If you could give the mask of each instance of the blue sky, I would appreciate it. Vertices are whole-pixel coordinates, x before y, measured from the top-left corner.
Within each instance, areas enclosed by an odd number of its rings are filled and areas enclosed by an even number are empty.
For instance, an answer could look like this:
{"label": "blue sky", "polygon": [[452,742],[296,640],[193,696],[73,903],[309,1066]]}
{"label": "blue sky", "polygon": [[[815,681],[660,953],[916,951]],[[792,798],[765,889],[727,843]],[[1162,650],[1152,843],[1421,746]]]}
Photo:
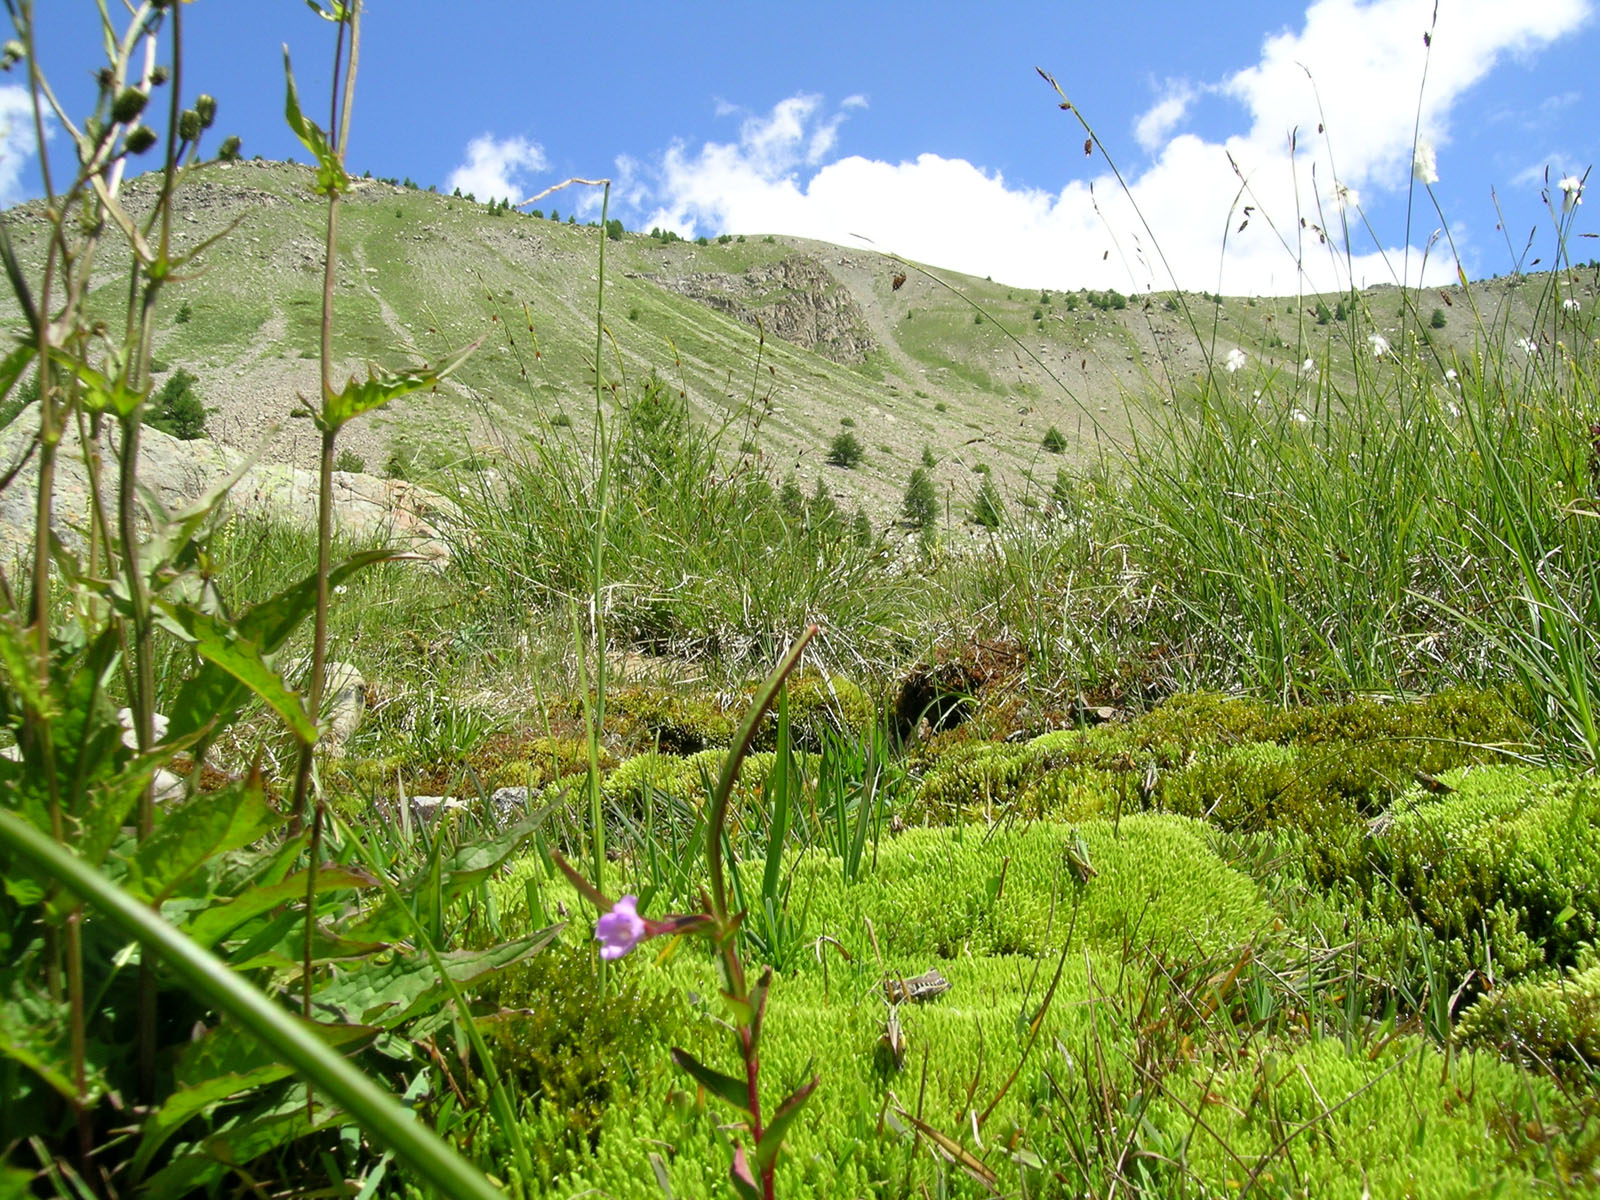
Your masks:
{"label": "blue sky", "polygon": [[[1543,181],[1582,175],[1600,154],[1592,76],[1600,45],[1594,0],[1438,0],[1390,0],[1061,3],[811,3],[785,6],[715,3],[532,6],[519,0],[368,0],[349,161],[353,169],[519,201],[573,174],[614,178],[612,209],[630,228],[671,227],[684,234],[788,232],[901,253],[918,260],[1031,287],[1185,288],[1272,293],[1410,278],[1442,283],[1456,274],[1444,222],[1473,277],[1553,260],[1556,242]],[[246,155],[305,156],[282,123],[282,43],[289,43],[308,110],[323,113],[332,29],[295,0],[201,0],[185,6],[185,94],[206,89],[219,99],[218,133],[240,133]],[[71,113],[91,103],[95,7],[87,0],[42,0],[39,58]],[[38,171],[26,138],[9,137],[0,158],[0,191],[10,200],[38,193]],[[1035,72],[1051,71],[1103,144],[1085,156],[1083,128]],[[1414,129],[1438,164],[1431,196],[1413,183]],[[1575,210],[1572,257],[1600,257],[1600,245],[1575,236],[1592,228],[1590,205]],[[598,197],[570,190],[540,203],[595,216]],[[26,134],[15,94],[0,98],[15,135]],[[1340,247],[1349,221],[1352,256],[1319,243],[1319,227]]]}

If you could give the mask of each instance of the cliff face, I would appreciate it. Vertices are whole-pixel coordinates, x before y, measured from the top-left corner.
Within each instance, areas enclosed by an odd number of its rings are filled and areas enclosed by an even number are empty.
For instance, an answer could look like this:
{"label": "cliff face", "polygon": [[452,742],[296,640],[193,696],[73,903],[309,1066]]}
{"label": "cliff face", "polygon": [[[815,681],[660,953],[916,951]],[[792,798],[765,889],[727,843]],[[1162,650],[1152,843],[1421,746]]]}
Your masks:
{"label": "cliff face", "polygon": [[672,277],[656,277],[653,282],[748,324],[759,324],[766,334],[843,364],[860,364],[875,346],[864,316],[853,297],[814,257],[796,253],[774,263],[757,266],[742,274],[706,272]]}

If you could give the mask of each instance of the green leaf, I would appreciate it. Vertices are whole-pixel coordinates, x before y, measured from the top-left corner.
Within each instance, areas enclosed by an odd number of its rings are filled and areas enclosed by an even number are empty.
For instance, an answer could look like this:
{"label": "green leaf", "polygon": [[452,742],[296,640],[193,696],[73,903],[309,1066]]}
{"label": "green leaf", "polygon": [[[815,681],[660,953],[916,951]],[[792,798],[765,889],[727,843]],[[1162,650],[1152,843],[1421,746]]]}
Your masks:
{"label": "green leaf", "polygon": [[215,856],[251,843],[281,823],[283,818],[268,806],[259,778],[254,776],[213,793],[197,796],[167,812],[134,853],[126,886],[130,894],[148,902],[162,901],[189,878],[196,869]]}
{"label": "green leaf", "polygon": [[37,716],[47,718],[54,714],[54,707],[50,701],[48,692],[40,685],[40,680],[45,674],[36,644],[10,614],[0,614],[0,665],[8,689],[21,698],[25,707]]}
{"label": "green leaf", "polygon": [[[34,347],[28,343],[22,343],[12,350],[0,363],[0,397],[8,395],[22,372],[34,358]],[[7,427],[21,412],[20,407],[9,419],[0,424],[0,429]]]}
{"label": "green leaf", "polygon": [[[169,711],[169,738],[176,739],[215,723],[225,726],[233,720],[250,692],[234,675],[220,667],[207,663],[183,684]],[[298,583],[242,612],[233,622],[234,635],[257,646],[262,655],[275,654],[305,617],[315,610],[318,577],[313,573]],[[367,566],[397,557],[392,550],[368,550],[353,555],[329,571],[329,587],[337,586]]]}
{"label": "green leaf", "polygon": [[[223,619],[190,606],[158,598],[156,604],[178,634],[206,661],[214,664],[253,692],[281,715],[294,733],[307,743],[315,742],[318,735],[316,722],[306,710],[299,695],[287,686],[280,675],[266,663],[261,647],[241,636]],[[187,711],[185,725],[192,723],[194,713]]]}
{"label": "green leaf", "polygon": [[753,1119],[748,1103],[748,1087],[746,1081],[718,1072],[707,1067],[687,1051],[674,1046],[669,1053],[676,1065],[703,1087],[749,1119]]}
{"label": "green leaf", "polygon": [[[183,926],[184,931],[200,945],[210,948],[250,920],[281,905],[304,900],[308,873],[303,870],[271,886],[250,888],[230,900],[215,903],[199,913],[194,920]],[[367,872],[356,867],[327,865],[316,872],[316,896],[321,897],[353,889],[376,887],[378,882]]]}
{"label": "green leaf", "polygon": [[303,115],[299,102],[287,45],[283,49],[287,85],[285,114],[288,125],[308,151],[314,156],[317,166],[317,180],[315,189],[318,194],[329,195],[347,189],[349,179],[323,130]]}
{"label": "green leaf", "polygon": [[[210,1112],[225,1102],[292,1075],[293,1071],[256,1037],[231,1022],[215,1028],[185,1049],[176,1073],[176,1086],[143,1124],[141,1140],[130,1165],[136,1180],[148,1167],[153,1156],[179,1128],[194,1116]],[[377,1031],[361,1026],[324,1026],[302,1021],[300,1025],[331,1048],[371,1037]]]}
{"label": "green leaf", "polygon": [[[305,1030],[282,1007],[229,970],[223,962],[186,939],[149,908],[120,889],[69,851],[5,809],[0,808],[0,844],[34,869],[62,881],[105,915],[108,924],[128,939],[140,941],[186,982],[200,1000],[237,1019],[353,1118],[377,1142],[392,1149],[437,1192],[461,1200],[504,1200],[500,1192],[395,1098]],[[152,1185],[151,1194],[183,1194],[182,1190],[158,1191]],[[303,1112],[303,1096],[295,1098]]]}
{"label": "green leaf", "polygon": [[1559,927],[1564,925],[1572,919],[1578,913],[1574,906],[1568,905],[1561,910],[1554,918],[1554,924]]}
{"label": "green leaf", "polygon": [[93,412],[110,412],[123,421],[132,417],[148,397],[149,389],[136,389],[129,387],[126,380],[120,377],[113,379],[80,359],[60,351],[51,351],[51,359],[55,364],[77,378],[83,387],[81,402],[86,409]]}
{"label": "green leaf", "polygon": [[761,1200],[755,1179],[752,1174],[742,1146],[735,1144],[730,1169],[730,1180],[737,1196],[742,1200]]}
{"label": "green leaf", "polygon": [[787,1130],[811,1096],[820,1082],[820,1076],[813,1076],[810,1082],[795,1091],[780,1104],[768,1123],[756,1148],[756,1168],[759,1173],[765,1173],[774,1163]]}
{"label": "green leaf", "polygon": [[14,985],[13,995],[0,999],[0,1056],[20,1064],[33,1073],[59,1095],[70,1101],[77,1094],[71,1078],[71,1060],[67,1044],[68,1010],[65,1002],[53,1003],[44,995],[24,991],[19,979]]}
{"label": "green leaf", "polygon": [[[449,991],[427,958],[397,956],[387,963],[367,963],[342,975],[313,994],[313,1008],[339,1021],[391,1028],[439,1004]],[[565,926],[555,925],[515,941],[477,951],[459,951],[440,955],[450,979],[468,985],[524,960],[544,949]]]}
{"label": "green leaf", "polygon": [[183,1196],[213,1192],[219,1183],[237,1173],[239,1164],[253,1162],[272,1151],[328,1127],[349,1121],[337,1108],[320,1104],[314,1116],[308,1116],[305,1095],[297,1090],[283,1096],[274,1107],[263,1112],[246,1113],[182,1153],[145,1183],[143,1194],[150,1196]]}
{"label": "green leaf", "polygon": [[[426,867],[398,886],[399,897],[437,897],[440,907],[445,906],[461,894],[478,886],[517,853],[542,824],[544,818],[542,814],[514,825],[489,841],[465,843],[447,857],[429,861]],[[371,914],[353,925],[348,932],[361,937],[395,940],[410,936],[412,918],[402,907],[405,900],[387,895]]]}
{"label": "green leaf", "polygon": [[339,392],[325,395],[321,414],[316,419],[317,426],[325,432],[335,432],[354,417],[383,406],[391,400],[410,393],[430,388],[457,369],[479,347],[481,338],[447,356],[437,367],[379,375],[376,369],[370,369],[368,379],[362,382],[351,376]]}

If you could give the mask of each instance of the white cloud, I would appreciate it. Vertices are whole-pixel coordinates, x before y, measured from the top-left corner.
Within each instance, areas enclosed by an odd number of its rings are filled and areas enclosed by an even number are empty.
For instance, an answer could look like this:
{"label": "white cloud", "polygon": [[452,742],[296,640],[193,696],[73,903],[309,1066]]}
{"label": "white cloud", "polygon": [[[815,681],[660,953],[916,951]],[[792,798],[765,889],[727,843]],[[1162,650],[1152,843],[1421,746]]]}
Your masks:
{"label": "white cloud", "polygon": [[18,85],[0,86],[0,207],[10,207],[25,198],[21,180],[24,169],[37,152],[35,141],[31,101],[27,89]]}
{"label": "white cloud", "polygon": [[1157,151],[1188,112],[1188,108],[1197,93],[1191,84],[1180,81],[1168,83],[1163,98],[1139,117],[1135,124],[1134,135],[1140,146],[1147,151]]}
{"label": "white cloud", "polygon": [[474,138],[467,144],[465,161],[452,171],[445,184],[447,190],[459,189],[463,194],[471,193],[478,201],[488,202],[508,198],[516,205],[535,189],[523,180],[524,174],[544,170],[548,165],[542,147],[519,136],[499,139],[488,133]]}
{"label": "white cloud", "polygon": [[[801,93],[742,123],[737,142],[669,147],[652,182],[656,209],[646,221],[684,233],[779,232],[850,244],[860,235],[882,250],[1023,286],[1163,288],[1175,278],[1184,287],[1273,294],[1394,280],[1408,261],[1411,280],[1452,278],[1453,264],[1401,247],[1344,256],[1341,220],[1358,229],[1360,215],[1335,205],[1338,185],[1378,198],[1410,186],[1414,132],[1444,151],[1439,171],[1448,178],[1449,117],[1456,102],[1507,56],[1523,56],[1576,29],[1589,15],[1589,0],[1546,0],[1539,4],[1460,0],[1440,7],[1418,111],[1433,0],[1314,0],[1297,28],[1267,35],[1255,64],[1212,83],[1171,82],[1134,128],[1151,158],[1123,192],[1109,173],[1053,191],[1012,186],[980,165],[930,154],[895,163],[848,157],[830,160],[847,105],[827,112],[818,96]],[[1215,141],[1177,130],[1194,98],[1205,91],[1236,102],[1242,111],[1237,130]]]}

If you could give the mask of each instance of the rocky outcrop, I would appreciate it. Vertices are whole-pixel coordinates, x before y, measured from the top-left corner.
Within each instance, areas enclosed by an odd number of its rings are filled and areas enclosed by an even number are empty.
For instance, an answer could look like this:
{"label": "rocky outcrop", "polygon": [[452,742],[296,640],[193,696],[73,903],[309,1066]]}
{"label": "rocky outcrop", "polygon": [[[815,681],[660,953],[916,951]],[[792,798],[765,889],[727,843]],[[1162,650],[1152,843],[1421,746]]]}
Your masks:
{"label": "rocky outcrop", "polygon": [[[357,541],[380,540],[439,564],[450,557],[445,531],[458,514],[447,499],[411,483],[354,472],[334,472],[333,509],[335,532]],[[168,511],[179,510],[213,489],[242,467],[248,457],[242,451],[202,439],[182,441],[147,426],[141,431],[138,481]],[[311,527],[316,521],[318,488],[316,472],[284,464],[258,462],[248,468],[230,491],[225,504],[231,512]],[[64,437],[58,450],[53,508],[55,533],[69,546],[78,545],[89,522],[90,493],[79,440],[75,429]],[[37,452],[0,495],[0,552],[8,561],[25,551],[33,538],[36,504]],[[0,432],[0,472],[7,471],[26,455],[37,430],[37,417],[29,411]],[[108,485],[115,472],[114,437],[103,434],[100,452]]]}
{"label": "rocky outcrop", "polygon": [[752,325],[758,322],[765,333],[843,364],[860,364],[875,346],[862,313],[848,289],[839,284],[816,258],[798,253],[771,264],[755,267],[743,274],[701,273],[675,277],[657,277],[653,282]]}

